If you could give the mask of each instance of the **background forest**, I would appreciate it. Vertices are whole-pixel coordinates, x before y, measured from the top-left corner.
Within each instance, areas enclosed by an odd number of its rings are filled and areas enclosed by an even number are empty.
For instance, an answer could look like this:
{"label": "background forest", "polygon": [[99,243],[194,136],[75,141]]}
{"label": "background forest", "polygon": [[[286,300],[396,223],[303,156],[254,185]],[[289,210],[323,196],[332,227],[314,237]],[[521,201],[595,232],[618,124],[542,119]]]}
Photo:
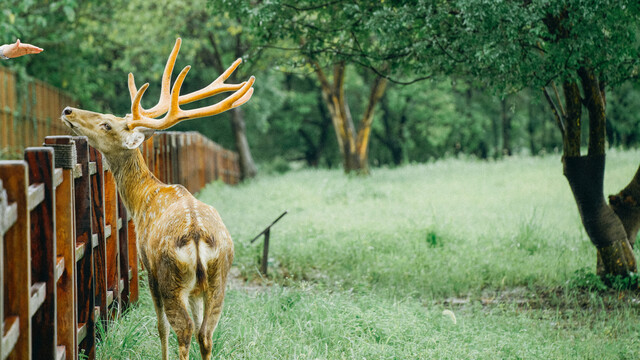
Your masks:
{"label": "background forest", "polygon": [[[248,5],[216,0],[105,1],[37,1],[9,0],[3,2],[0,21],[0,43],[10,43],[17,38],[44,47],[42,56],[31,56],[0,63],[17,71],[21,81],[26,82],[33,76],[71,93],[86,109],[123,115],[129,112],[130,102],[126,86],[126,73],[134,72],[139,83],[150,82],[151,86],[144,100],[151,104],[159,92],[159,80],[168,54],[177,36],[184,38],[177,66],[194,65],[185,85],[186,91],[203,87],[239,56],[246,62],[238,69],[238,80],[252,74],[258,79],[255,98],[239,110],[227,113],[212,121],[189,122],[178,125],[177,130],[195,129],[228,148],[235,149],[238,141],[234,134],[238,128],[246,127],[249,158],[266,170],[286,171],[291,164],[340,168],[342,161],[338,139],[333,129],[331,111],[323,100],[323,85],[314,65],[322,66],[330,75],[332,62],[341,61],[344,67],[343,89],[349,115],[357,120],[367,112],[371,90],[382,68],[390,79],[373,105],[368,160],[370,166],[392,166],[465,154],[484,159],[497,158],[514,154],[541,154],[562,151],[562,139],[540,87],[501,88],[463,73],[433,74],[410,64],[373,64],[364,57],[345,54],[336,49],[336,43],[347,48],[354,42],[346,34],[371,34],[367,26],[357,22],[340,21],[342,16],[349,17],[349,6],[334,22],[326,20],[333,10],[319,6],[284,7],[278,2],[267,2],[258,16]],[[635,147],[640,140],[640,88],[636,81],[622,81],[607,93],[607,139],[609,147]],[[382,35],[370,48],[383,55],[391,48]],[[397,30],[392,40],[400,45],[411,40],[411,35]],[[309,24],[289,20],[302,13]],[[361,6],[372,12],[376,11],[375,4]],[[402,26],[402,19],[392,19],[397,26]],[[248,177],[256,173],[249,166]],[[280,9],[270,13],[270,6]]]}

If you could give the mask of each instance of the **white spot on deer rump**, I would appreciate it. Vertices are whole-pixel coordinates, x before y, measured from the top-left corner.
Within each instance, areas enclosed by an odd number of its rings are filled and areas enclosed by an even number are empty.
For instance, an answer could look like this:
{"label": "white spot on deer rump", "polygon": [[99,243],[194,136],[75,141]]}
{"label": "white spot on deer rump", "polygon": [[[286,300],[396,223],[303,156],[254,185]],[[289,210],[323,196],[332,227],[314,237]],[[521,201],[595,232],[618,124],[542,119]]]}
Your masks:
{"label": "white spot on deer rump", "polygon": [[198,248],[200,259],[203,265],[206,274],[207,268],[207,264],[213,259],[219,256],[219,247],[212,247],[204,241],[198,241]]}
{"label": "white spot on deer rump", "polygon": [[176,260],[183,264],[195,264],[197,259],[197,254],[194,242],[190,241],[183,246],[176,249]]}

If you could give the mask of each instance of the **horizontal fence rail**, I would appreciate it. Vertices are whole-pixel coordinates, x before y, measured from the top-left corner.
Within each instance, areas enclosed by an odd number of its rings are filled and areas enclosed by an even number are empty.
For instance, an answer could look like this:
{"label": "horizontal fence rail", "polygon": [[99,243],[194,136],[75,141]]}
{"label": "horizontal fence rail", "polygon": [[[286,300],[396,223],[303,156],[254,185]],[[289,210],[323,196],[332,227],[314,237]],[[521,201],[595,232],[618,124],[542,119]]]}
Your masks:
{"label": "horizontal fence rail", "polygon": [[14,72],[7,68],[0,66],[0,151],[9,156],[18,156],[27,147],[40,145],[44,137],[50,135],[70,135],[69,129],[59,120],[61,110],[66,106],[77,106],[76,101],[69,95],[41,81],[32,79],[22,80]]}
{"label": "horizontal fence rail", "polygon": [[[0,161],[0,321],[3,330],[0,345],[0,359],[78,359],[81,354],[92,360],[95,356],[96,336],[95,321],[101,321],[105,329],[109,330],[109,319],[119,316],[120,311],[138,300],[138,264],[134,227],[118,194],[114,178],[99,152],[89,146],[85,137],[47,136],[42,147],[26,148],[23,160]],[[220,180],[232,185],[239,181],[238,155],[222,148],[199,133],[163,132],[156,135],[144,143],[141,149],[150,169],[163,182],[181,184],[196,193],[210,181]]]}

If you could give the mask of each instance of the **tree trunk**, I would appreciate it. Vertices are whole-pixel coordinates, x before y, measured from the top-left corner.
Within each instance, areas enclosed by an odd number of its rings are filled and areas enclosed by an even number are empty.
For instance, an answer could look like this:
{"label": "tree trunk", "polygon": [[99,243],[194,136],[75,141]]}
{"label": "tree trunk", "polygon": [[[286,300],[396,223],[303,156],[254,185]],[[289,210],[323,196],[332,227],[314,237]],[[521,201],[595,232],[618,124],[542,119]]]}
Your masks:
{"label": "tree trunk", "polygon": [[257,169],[251,154],[250,148],[246,136],[245,124],[242,109],[238,108],[230,109],[232,127],[235,137],[236,149],[239,155],[240,168],[241,172],[241,178],[244,179],[254,178],[257,174]]}
{"label": "tree trunk", "polygon": [[405,153],[403,145],[406,140],[404,134],[404,129],[407,122],[406,112],[412,97],[408,97],[404,105],[396,128],[394,128],[394,122],[391,116],[391,110],[388,101],[388,97],[384,96],[380,102],[382,110],[382,122],[384,133],[376,131],[374,135],[381,143],[385,145],[391,154],[393,164],[396,166],[400,166],[405,159]]}
{"label": "tree trunk", "polygon": [[[253,159],[248,141],[246,137],[246,128],[244,118],[244,114],[241,108],[235,108],[230,110],[232,129],[234,133],[236,148],[239,155],[241,179],[245,179],[254,178],[257,174],[257,169]],[[209,32],[207,35],[214,52],[203,51],[201,58],[204,63],[215,68],[221,75],[226,70],[223,64],[221,53],[218,47],[218,43],[213,33]],[[241,57],[243,50],[243,45],[240,33],[235,38],[234,54],[236,58]],[[231,79],[233,81],[239,74],[232,74]]]}
{"label": "tree trunk", "polygon": [[501,100],[502,126],[502,155],[507,156],[512,156],[511,139],[511,126],[512,118],[509,112],[507,98],[505,97]]}
{"label": "tree trunk", "polygon": [[307,123],[317,126],[319,130],[319,134],[317,138],[317,142],[314,142],[314,140],[309,133],[300,128],[298,132],[306,144],[305,155],[305,160],[310,167],[318,167],[322,154],[324,151],[328,139],[329,127],[332,121],[331,117],[327,113],[326,109],[323,104],[322,96],[319,92],[319,98],[317,103],[319,115],[321,120],[318,122],[307,121]]}
{"label": "tree trunk", "polygon": [[[631,183],[617,195],[610,197],[610,204],[606,203],[603,192],[605,161],[605,129],[606,119],[604,97],[597,78],[588,70],[583,68],[578,71],[585,99],[581,99],[580,90],[576,82],[567,82],[563,84],[566,111],[562,106],[556,106],[549,94],[544,91],[548,101],[551,105],[563,135],[563,155],[564,174],[568,181],[578,208],[583,225],[591,241],[597,250],[597,273],[607,282],[611,282],[611,276],[627,277],[638,270],[632,247],[640,225],[640,210],[637,205],[640,201],[640,174],[637,173]],[[585,157],[580,155],[581,123],[582,106],[583,102],[589,113],[589,140],[588,153]],[[559,94],[555,97],[561,105]]]}
{"label": "tree trunk", "polygon": [[[528,101],[528,121],[529,143],[530,151],[532,156],[538,153],[536,146],[535,132],[536,128],[536,119],[535,112],[533,106],[533,102],[530,95]],[[544,135],[542,138],[544,139]],[[543,146],[544,149],[544,143]]]}
{"label": "tree trunk", "polygon": [[323,98],[330,113],[343,160],[343,166],[345,173],[353,172],[365,175],[369,173],[368,160],[368,149],[375,106],[384,93],[387,79],[377,76],[371,90],[367,107],[360,124],[360,129],[357,134],[344,93],[344,79],[346,67],[343,61],[334,65],[333,83],[330,83],[318,63],[313,62],[313,66],[321,84]]}
{"label": "tree trunk", "polygon": [[567,157],[563,158],[564,168],[564,173],[570,185],[585,229],[591,241],[598,251],[598,255],[602,262],[599,271],[601,276],[610,275],[627,277],[630,272],[636,272],[636,262],[627,232],[621,220],[613,209],[604,201],[603,188],[605,156],[589,155],[578,157]]}

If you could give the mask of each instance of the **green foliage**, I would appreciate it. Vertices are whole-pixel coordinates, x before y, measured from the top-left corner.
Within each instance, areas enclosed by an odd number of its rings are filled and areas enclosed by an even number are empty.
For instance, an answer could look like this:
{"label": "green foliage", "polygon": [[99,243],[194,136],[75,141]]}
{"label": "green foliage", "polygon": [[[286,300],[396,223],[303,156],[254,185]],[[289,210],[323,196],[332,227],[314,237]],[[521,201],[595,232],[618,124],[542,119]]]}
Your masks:
{"label": "green foliage", "polygon": [[613,289],[620,290],[628,290],[630,289],[637,290],[640,284],[640,276],[636,273],[632,273],[628,275],[630,276],[623,277],[619,275],[613,276],[608,275],[606,282],[610,284]]}
{"label": "green foliage", "polygon": [[627,148],[634,146],[640,139],[640,129],[638,125],[640,122],[640,93],[638,85],[633,82],[626,82],[618,88],[611,91],[608,99],[607,116],[609,123],[607,130],[608,143],[614,146],[621,146]]}
{"label": "green foliage", "polygon": [[[577,68],[587,65],[603,75],[607,83],[614,84],[636,74],[638,47],[637,35],[640,6],[633,1],[585,1],[581,0],[557,2],[538,0],[525,2],[461,0],[443,1],[423,0],[409,3],[385,2],[383,8],[366,19],[365,27],[383,23],[397,26],[380,26],[381,42],[389,43],[396,38],[400,44],[385,49],[386,56],[397,54],[398,47],[405,47],[409,50],[396,58],[398,66],[409,67],[418,73],[443,73],[466,74],[506,93],[528,87],[540,88],[553,80],[575,79]],[[399,24],[414,24],[401,30]]]}
{"label": "green foliage", "polygon": [[574,275],[568,280],[567,285],[570,288],[584,289],[590,291],[604,291],[608,289],[607,285],[603,282],[601,278],[598,276],[591,270],[587,268],[580,268],[574,272]]}

